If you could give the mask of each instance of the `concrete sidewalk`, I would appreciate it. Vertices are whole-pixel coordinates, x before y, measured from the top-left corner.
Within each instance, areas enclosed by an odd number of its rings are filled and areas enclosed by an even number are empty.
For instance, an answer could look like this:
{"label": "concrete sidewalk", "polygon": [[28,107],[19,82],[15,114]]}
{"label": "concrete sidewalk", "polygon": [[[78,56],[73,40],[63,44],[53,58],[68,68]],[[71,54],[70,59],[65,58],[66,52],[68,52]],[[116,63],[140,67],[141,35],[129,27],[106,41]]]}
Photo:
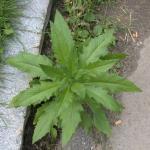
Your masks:
{"label": "concrete sidewalk", "polygon": [[144,47],[141,51],[140,54],[140,58],[138,62],[138,66],[136,70],[129,78],[131,80],[135,82],[143,91],[140,93],[123,94],[121,99],[125,108],[123,112],[120,117],[123,123],[120,127],[114,127],[113,130],[112,136],[110,139],[109,144],[109,148],[107,144],[107,149],[118,150],[150,150],[150,37],[144,41]]}

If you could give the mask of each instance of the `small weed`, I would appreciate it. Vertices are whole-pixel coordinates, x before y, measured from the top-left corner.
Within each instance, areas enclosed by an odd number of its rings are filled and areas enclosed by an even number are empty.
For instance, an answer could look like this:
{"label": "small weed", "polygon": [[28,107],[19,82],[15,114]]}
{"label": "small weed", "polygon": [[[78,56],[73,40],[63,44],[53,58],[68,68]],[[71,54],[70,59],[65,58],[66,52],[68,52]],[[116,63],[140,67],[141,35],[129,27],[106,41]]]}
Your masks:
{"label": "small weed", "polygon": [[[88,42],[83,42],[84,47],[80,50],[74,41],[68,26],[61,14],[57,10],[54,23],[51,23],[51,35],[53,52],[54,52],[55,61],[51,60],[44,56],[40,55],[35,55],[28,53],[21,53],[14,57],[9,58],[7,62],[11,65],[23,71],[28,73],[33,77],[38,77],[38,80],[34,81],[31,87],[21,92],[12,99],[11,106],[18,107],[22,106],[39,105],[34,121],[35,127],[33,138],[33,143],[37,141],[50,132],[53,137],[57,138],[57,128],[62,128],[62,141],[63,147],[69,141],[79,125],[81,125],[85,130],[89,131],[94,127],[99,131],[107,135],[111,135],[111,128],[105,114],[105,109],[116,112],[120,112],[123,108],[121,104],[111,96],[112,94],[118,92],[135,92],[141,90],[131,82],[115,74],[109,73],[109,70],[121,59],[126,56],[122,54],[109,54],[108,48],[115,42],[115,38],[113,34],[113,30],[105,30],[103,34],[101,34],[94,38],[90,38]],[[91,113],[87,112],[87,107],[88,107]],[[99,31],[98,26],[95,30]]]}

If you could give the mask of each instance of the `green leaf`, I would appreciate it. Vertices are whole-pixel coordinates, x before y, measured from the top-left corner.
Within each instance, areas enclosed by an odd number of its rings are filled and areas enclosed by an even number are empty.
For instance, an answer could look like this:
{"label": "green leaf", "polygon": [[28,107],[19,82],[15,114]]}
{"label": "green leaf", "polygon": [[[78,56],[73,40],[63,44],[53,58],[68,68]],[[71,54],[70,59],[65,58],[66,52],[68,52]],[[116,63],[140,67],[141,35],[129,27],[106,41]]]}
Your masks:
{"label": "green leaf", "polygon": [[46,111],[49,106],[50,102],[47,102],[43,104],[37,109],[37,111],[35,115],[33,124],[36,125],[38,120],[40,117],[45,111],[45,109]]}
{"label": "green leaf", "polygon": [[[75,74],[78,70],[79,61],[78,56],[78,51],[75,49],[74,49],[71,54],[69,58],[68,68],[70,69],[68,69],[71,74]],[[72,58],[72,56],[73,56],[73,57]]]}
{"label": "green leaf", "polygon": [[62,79],[64,76],[64,74],[62,70],[60,69],[62,68],[57,68],[53,66],[41,65],[40,65],[43,71],[44,72],[46,72],[44,73],[52,79]]}
{"label": "green leaf", "polygon": [[123,59],[127,57],[127,54],[120,53],[112,54],[110,53],[106,55],[105,56],[100,58],[100,59],[105,60],[119,60]]}
{"label": "green leaf", "polygon": [[68,108],[71,103],[72,103],[74,99],[74,95],[73,94],[69,88],[64,89],[63,91],[59,91],[61,92],[56,99],[58,103],[59,107],[58,114],[60,115],[64,110]]}
{"label": "green leaf", "polygon": [[87,133],[92,129],[93,125],[93,121],[90,114],[87,113],[89,112],[82,112],[81,115],[82,120],[81,125]]}
{"label": "green leaf", "polygon": [[122,108],[123,108],[121,104],[115,100],[110,96],[108,95],[107,91],[103,90],[102,88],[93,86],[89,86],[88,88],[87,86],[87,94],[89,98],[93,98],[96,102],[101,104],[106,108],[112,111],[119,112],[121,112]]}
{"label": "green leaf", "polygon": [[62,112],[61,116],[62,124],[62,145],[64,146],[69,141],[76,129],[78,125],[81,121],[80,112],[84,110],[83,109],[81,105],[81,104],[74,102],[63,112]]}
{"label": "green leaf", "polygon": [[102,132],[108,136],[111,134],[111,128],[109,123],[106,117],[104,111],[103,113],[102,107],[93,101],[92,100],[88,100],[89,105],[91,109],[93,112],[93,121],[95,126],[98,130]]}
{"label": "green leaf", "polygon": [[82,99],[86,98],[85,97],[86,90],[84,84],[78,83],[74,83],[71,88],[72,91],[76,94]]}
{"label": "green leaf", "polygon": [[[65,89],[65,90],[61,92],[57,99],[53,102],[49,102],[41,106],[43,107],[39,108],[37,112],[34,120],[34,124],[37,124],[34,133],[33,139],[33,143],[40,139],[42,137],[47,133],[51,131],[50,130],[52,127],[52,125],[57,118],[58,117],[63,113],[69,108],[71,107],[71,104],[73,99],[73,95],[70,91],[69,89]],[[47,123],[46,121],[47,119]]]}
{"label": "green leaf", "polygon": [[102,34],[103,30],[103,26],[99,24],[95,26],[93,30],[93,33],[97,36],[101,34]]}
{"label": "green leaf", "polygon": [[39,77],[43,78],[47,77],[45,73],[42,70],[40,66],[40,64],[47,65],[51,66],[52,64],[52,63],[46,56],[42,55],[35,55],[30,53],[22,52],[17,55],[12,57],[11,57],[7,59],[7,63],[14,67],[15,67],[20,70],[24,72],[30,73],[29,74],[33,77]]}
{"label": "green leaf", "polygon": [[39,85],[37,85],[33,86],[33,87],[21,92],[15,97],[13,99],[11,103],[11,106],[17,107],[22,106],[28,106],[32,104],[36,104],[40,103],[44,100],[46,99],[47,101],[58,89],[60,84],[58,83],[52,82],[54,83],[48,82],[43,82]]}
{"label": "green leaf", "polygon": [[91,76],[96,76],[104,72],[106,72],[114,66],[117,62],[116,60],[99,60],[93,63],[88,64],[90,65],[85,66],[84,70],[85,69],[86,70],[85,73],[88,74],[93,75]]}
{"label": "green leaf", "polygon": [[5,28],[4,31],[5,35],[8,35],[6,36],[11,35],[15,32],[14,31],[13,28],[9,27],[7,28]]}
{"label": "green leaf", "polygon": [[67,66],[69,62],[68,61],[69,57],[71,57],[71,54],[74,48],[74,43],[71,33],[71,31],[70,31],[68,26],[61,14],[57,11],[56,12],[54,24],[52,22],[51,25],[51,35],[53,46],[52,44],[55,56],[62,64]]}
{"label": "green leaf", "polygon": [[87,12],[84,17],[84,20],[88,22],[92,22],[92,21],[96,20],[95,14],[91,12]]}
{"label": "green leaf", "polygon": [[51,134],[51,141],[54,142],[57,140],[57,130],[55,128],[51,128],[50,132]]}
{"label": "green leaf", "polygon": [[35,128],[33,138],[32,143],[34,143],[43,137],[46,133],[50,132],[51,127],[52,129],[53,124],[53,120],[55,120],[57,116],[57,112],[58,106],[56,102],[55,101],[50,103],[49,103],[46,109],[38,116],[37,120],[37,124]]}
{"label": "green leaf", "polygon": [[91,40],[91,43],[90,41],[88,46],[83,48],[83,53],[81,54],[80,59],[80,60],[83,65],[84,63],[87,64],[95,62],[100,58],[98,57],[105,56],[108,52],[108,46],[109,46],[113,43],[115,39],[113,35],[113,33],[114,32],[110,31],[105,33],[104,34],[97,37]]}
{"label": "green leaf", "polygon": [[88,85],[97,86],[99,86],[112,92],[112,93],[117,92],[124,92],[122,91],[129,92],[139,92],[141,91],[135,84],[128,80],[126,80],[126,79],[115,74],[102,73],[102,74],[96,77],[92,77],[84,79],[82,79],[82,83],[84,83]]}
{"label": "green leaf", "polygon": [[87,30],[81,29],[79,28],[76,32],[77,35],[75,36],[85,39],[89,36],[89,32]]}

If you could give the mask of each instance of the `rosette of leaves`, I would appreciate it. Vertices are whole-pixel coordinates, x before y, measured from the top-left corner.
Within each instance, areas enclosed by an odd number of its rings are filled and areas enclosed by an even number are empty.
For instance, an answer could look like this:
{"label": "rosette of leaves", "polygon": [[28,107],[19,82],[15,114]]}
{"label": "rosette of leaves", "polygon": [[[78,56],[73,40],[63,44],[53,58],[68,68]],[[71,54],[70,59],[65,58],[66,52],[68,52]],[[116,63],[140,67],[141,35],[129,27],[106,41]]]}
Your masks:
{"label": "rosette of leaves", "polygon": [[35,125],[35,129],[33,137],[33,143],[37,141],[49,132],[52,134],[56,134],[55,127],[57,126],[62,128],[62,144],[65,145],[70,139],[78,126],[78,125],[82,125],[87,131],[93,127],[96,127],[100,131],[110,136],[111,128],[105,114],[105,109],[116,112],[120,112],[123,108],[121,104],[111,96],[116,92],[135,92],[141,90],[131,82],[115,74],[110,74],[109,71],[124,55],[120,54],[108,54],[108,47],[114,43],[115,39],[111,30],[93,39],[87,44],[83,48],[82,52],[79,54],[67,24],[59,12],[57,10],[54,23],[51,23],[51,32],[52,46],[54,53],[54,62],[45,56],[39,55],[35,55],[28,53],[22,53],[8,59],[9,64],[23,71],[28,73],[34,77],[38,77],[38,83],[23,91],[13,98],[11,105],[15,107],[35,105],[40,104],[40,106],[37,111],[34,121]]}

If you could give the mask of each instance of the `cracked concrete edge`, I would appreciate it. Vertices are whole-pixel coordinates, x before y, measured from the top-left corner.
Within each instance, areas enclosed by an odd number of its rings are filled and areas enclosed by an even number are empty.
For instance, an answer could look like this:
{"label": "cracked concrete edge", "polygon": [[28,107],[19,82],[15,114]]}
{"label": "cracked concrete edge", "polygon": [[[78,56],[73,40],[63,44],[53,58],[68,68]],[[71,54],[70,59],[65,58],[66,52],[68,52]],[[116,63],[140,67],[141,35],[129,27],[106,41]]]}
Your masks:
{"label": "cracked concrete edge", "polygon": [[[29,82],[31,79],[30,77],[14,68],[11,67],[7,65],[4,65],[2,69],[5,74],[4,80],[2,84],[3,88],[0,90],[1,102],[7,104],[5,105],[0,106],[0,114],[2,114],[2,118],[0,121],[0,149],[11,150],[17,150],[21,149],[23,133],[24,126],[26,113],[26,108],[19,108],[17,109],[13,108],[9,108],[8,105],[12,98],[16,95],[21,91],[25,89],[29,86]],[[22,16],[20,19],[19,30],[16,31],[17,33],[15,37],[7,42],[7,45],[4,57],[15,55],[21,51],[27,51],[32,53],[37,54],[40,52],[41,45],[43,41],[43,32],[46,26],[48,17],[47,12],[51,9],[52,1],[47,0],[43,1],[39,0],[30,0],[29,2],[25,4],[24,12],[23,13],[26,17]]]}

